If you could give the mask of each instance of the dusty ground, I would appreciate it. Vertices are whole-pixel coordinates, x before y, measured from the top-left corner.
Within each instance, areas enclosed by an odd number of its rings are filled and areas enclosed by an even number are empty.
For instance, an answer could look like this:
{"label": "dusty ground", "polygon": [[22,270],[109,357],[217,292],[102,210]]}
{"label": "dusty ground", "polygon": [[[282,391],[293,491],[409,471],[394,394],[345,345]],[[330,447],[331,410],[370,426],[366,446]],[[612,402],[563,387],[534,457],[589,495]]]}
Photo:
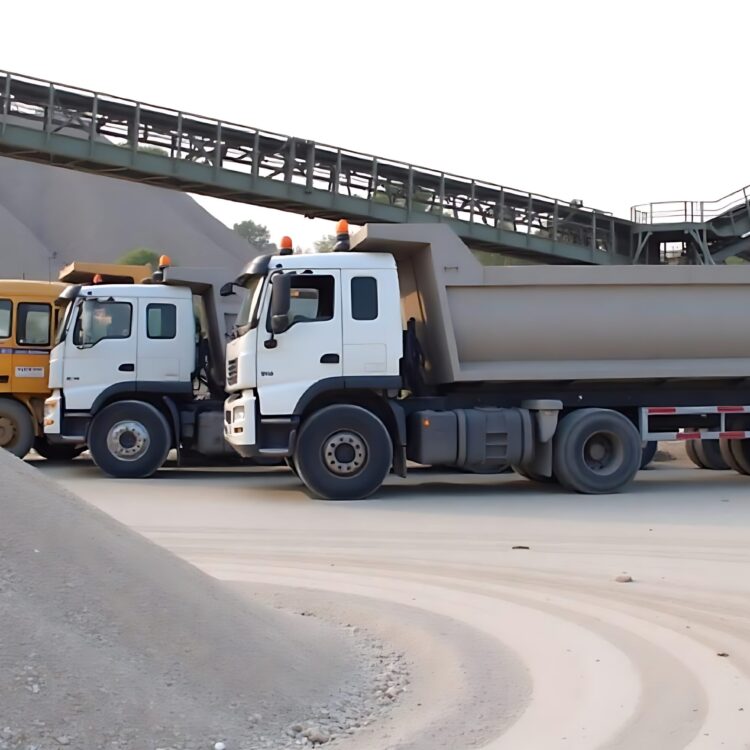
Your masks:
{"label": "dusty ground", "polygon": [[[358,628],[387,642],[407,656],[409,689],[399,696],[391,713],[340,744],[342,748],[433,750],[481,747],[511,750],[613,748],[639,750],[750,748],[750,480],[728,472],[700,472],[681,462],[662,463],[641,474],[627,495],[579,497],[508,475],[496,478],[461,475],[434,476],[416,471],[406,483],[395,479],[375,499],[363,502],[329,503],[310,500],[287,471],[163,471],[155,480],[115,481],[102,478],[93,466],[81,461],[67,467],[38,466],[46,476],[54,477],[107,512],[255,600]],[[614,581],[622,573],[633,577],[631,584]]]}

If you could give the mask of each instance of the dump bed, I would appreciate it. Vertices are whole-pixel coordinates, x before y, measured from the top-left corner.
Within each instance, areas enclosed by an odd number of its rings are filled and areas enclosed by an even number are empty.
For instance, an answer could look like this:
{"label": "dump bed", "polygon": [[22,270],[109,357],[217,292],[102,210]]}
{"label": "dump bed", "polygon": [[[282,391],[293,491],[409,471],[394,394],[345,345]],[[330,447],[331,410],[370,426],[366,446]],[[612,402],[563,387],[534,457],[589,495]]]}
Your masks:
{"label": "dump bed", "polygon": [[397,263],[404,318],[416,318],[418,337],[427,358],[427,382],[610,380],[677,378],[737,378],[750,376],[750,266],[482,266],[450,228],[441,224],[371,225],[365,227],[352,239],[353,250],[393,253]]}

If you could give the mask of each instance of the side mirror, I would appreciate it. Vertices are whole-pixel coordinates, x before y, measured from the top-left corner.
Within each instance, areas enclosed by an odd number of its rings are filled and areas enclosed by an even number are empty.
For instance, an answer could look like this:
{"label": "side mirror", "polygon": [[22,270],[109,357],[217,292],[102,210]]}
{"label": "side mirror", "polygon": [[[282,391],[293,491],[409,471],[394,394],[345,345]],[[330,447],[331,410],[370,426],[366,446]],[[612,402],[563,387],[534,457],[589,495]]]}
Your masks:
{"label": "side mirror", "polygon": [[225,297],[230,296],[235,294],[234,289],[234,282],[227,282],[220,287],[220,296]]}
{"label": "side mirror", "polygon": [[291,275],[287,274],[277,274],[272,279],[271,318],[271,329],[273,334],[277,335],[286,331],[289,327],[289,312],[291,300]]}

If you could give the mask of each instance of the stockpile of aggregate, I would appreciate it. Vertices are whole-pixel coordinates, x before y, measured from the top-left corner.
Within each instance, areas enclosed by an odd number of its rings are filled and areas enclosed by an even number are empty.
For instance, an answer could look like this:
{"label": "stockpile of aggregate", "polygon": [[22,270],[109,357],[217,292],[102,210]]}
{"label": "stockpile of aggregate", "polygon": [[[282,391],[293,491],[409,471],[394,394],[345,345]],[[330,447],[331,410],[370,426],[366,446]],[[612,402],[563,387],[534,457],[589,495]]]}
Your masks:
{"label": "stockpile of aggregate", "polygon": [[350,712],[361,696],[365,679],[353,641],[311,617],[299,618],[239,598],[223,585],[122,525],[40,475],[37,470],[0,449],[0,749],[46,750],[65,746],[85,750],[125,750],[222,748],[242,750],[298,744],[288,727],[315,714],[316,707],[335,704]]}

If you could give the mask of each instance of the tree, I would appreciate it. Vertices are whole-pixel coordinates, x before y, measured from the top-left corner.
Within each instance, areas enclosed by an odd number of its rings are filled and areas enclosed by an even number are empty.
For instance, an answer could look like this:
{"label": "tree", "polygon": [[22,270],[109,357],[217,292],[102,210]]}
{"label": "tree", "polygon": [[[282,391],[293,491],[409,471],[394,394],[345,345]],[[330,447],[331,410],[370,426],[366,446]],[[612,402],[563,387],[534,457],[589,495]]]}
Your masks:
{"label": "tree", "polygon": [[326,234],[318,240],[314,242],[314,252],[321,253],[332,252],[337,240],[336,234]]}
{"label": "tree", "polygon": [[117,262],[122,264],[133,265],[145,265],[150,264],[153,269],[157,269],[159,265],[160,252],[144,247],[140,247],[132,249],[121,256]]}
{"label": "tree", "polygon": [[259,250],[264,250],[273,252],[277,249],[275,244],[270,241],[270,232],[266,226],[248,219],[242,222],[233,225],[233,230],[246,240],[250,244]]}

